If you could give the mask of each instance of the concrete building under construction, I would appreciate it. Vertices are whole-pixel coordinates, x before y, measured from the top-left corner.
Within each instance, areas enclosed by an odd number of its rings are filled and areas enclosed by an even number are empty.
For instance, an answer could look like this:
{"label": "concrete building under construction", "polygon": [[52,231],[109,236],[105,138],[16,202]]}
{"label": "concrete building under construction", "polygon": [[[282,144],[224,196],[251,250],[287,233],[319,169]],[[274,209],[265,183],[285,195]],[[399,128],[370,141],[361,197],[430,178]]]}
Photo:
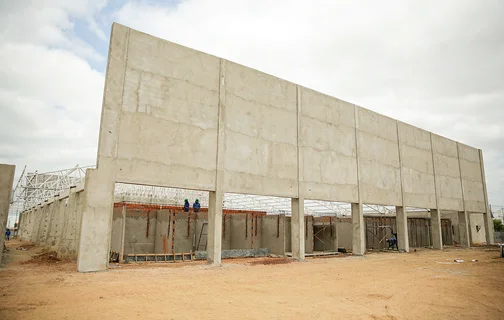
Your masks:
{"label": "concrete building under construction", "polygon": [[[119,259],[182,260],[192,257],[195,251],[204,251],[209,263],[219,265],[225,250],[266,248],[272,253],[302,260],[306,254],[335,251],[345,247],[355,255],[363,255],[367,250],[382,248],[384,238],[396,232],[399,249],[408,252],[411,246],[427,246],[439,249],[448,244],[493,243],[493,231],[488,202],[482,151],[298,85],[243,66],[142,33],[115,23],[112,28],[103,102],[96,168],[87,170],[84,182],[24,211],[20,219],[20,237],[44,245],[76,260],[80,272],[106,270],[112,252],[119,252]],[[207,208],[198,213],[186,212],[179,206],[166,203],[147,203],[116,197],[117,183],[197,190],[208,194]],[[272,214],[268,212],[223,208],[224,195],[230,193],[280,197],[289,200],[288,212]],[[349,216],[308,216],[305,212],[305,200],[347,203],[349,208]],[[366,205],[392,206],[394,214],[377,216],[363,211]]]}

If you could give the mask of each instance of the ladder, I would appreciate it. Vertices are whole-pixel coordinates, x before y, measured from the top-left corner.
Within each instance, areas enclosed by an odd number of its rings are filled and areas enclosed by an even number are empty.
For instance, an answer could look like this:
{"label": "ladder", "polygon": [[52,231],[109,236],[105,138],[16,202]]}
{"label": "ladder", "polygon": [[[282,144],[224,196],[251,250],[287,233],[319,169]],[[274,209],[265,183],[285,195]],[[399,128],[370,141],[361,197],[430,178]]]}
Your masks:
{"label": "ladder", "polygon": [[[207,227],[208,223],[203,223],[201,229],[199,238],[197,246],[196,251],[200,251],[200,247],[204,247],[204,251],[208,250],[207,249]],[[204,244],[201,243],[202,237],[205,236],[204,243]]]}

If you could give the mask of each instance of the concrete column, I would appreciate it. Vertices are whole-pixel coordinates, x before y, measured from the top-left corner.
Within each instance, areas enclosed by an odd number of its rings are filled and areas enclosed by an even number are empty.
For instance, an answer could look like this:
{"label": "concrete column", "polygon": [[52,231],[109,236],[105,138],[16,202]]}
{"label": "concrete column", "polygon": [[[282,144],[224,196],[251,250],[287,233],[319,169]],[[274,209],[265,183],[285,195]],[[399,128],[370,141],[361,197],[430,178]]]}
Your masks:
{"label": "concrete column", "polygon": [[304,198],[292,198],[291,201],[292,210],[291,227],[291,236],[292,258],[301,261],[305,259],[305,231]]}
{"label": "concrete column", "polygon": [[334,233],[332,234],[334,235],[333,238],[334,250],[337,251],[338,251],[339,243],[338,223],[339,222],[337,217],[334,217],[333,220],[333,225],[330,227],[332,228]]}
{"label": "concrete column", "polygon": [[405,252],[409,252],[409,241],[408,230],[407,215],[407,211],[401,206],[397,206],[396,209],[396,220],[398,243],[398,249]]}
{"label": "concrete column", "polygon": [[353,232],[352,237],[352,249],[354,255],[364,255],[366,250],[366,240],[365,236],[366,228],[364,222],[363,211],[363,207],[361,203],[351,203],[352,215],[352,228]]}
{"label": "concrete column", "polygon": [[113,178],[107,173],[115,169],[108,166],[111,164],[104,161],[100,164],[100,169],[87,169],[86,174],[85,190],[86,194],[85,197],[86,201],[83,209],[80,228],[80,239],[78,249],[77,268],[79,272],[88,272],[103,271],[108,269],[112,226],[113,210],[114,188],[115,183]]}
{"label": "concrete column", "polygon": [[486,183],[486,178],[484,166],[483,154],[481,149],[479,149],[480,165],[482,180],[486,212],[484,215],[484,223],[486,234],[486,240],[487,244],[493,244],[495,243],[493,222],[491,210],[488,200],[487,188]]}
{"label": "concrete column", "polygon": [[468,214],[466,211],[460,211],[462,212],[458,212],[459,228],[459,237],[461,247],[470,247],[469,223]]}
{"label": "concrete column", "polygon": [[120,252],[119,261],[124,261],[124,254],[125,236],[126,217],[126,207],[127,206],[123,205],[122,210],[122,224],[121,239]]}
{"label": "concrete column", "polygon": [[0,164],[0,226],[1,230],[0,241],[0,264],[2,260],[3,248],[5,237],[5,233],[8,217],[8,213],[10,205],[11,195],[15,169],[15,166],[13,165]]}
{"label": "concrete column", "polygon": [[208,228],[207,258],[208,263],[212,265],[217,266],[221,265],[222,236],[222,214],[223,194],[220,190],[215,192],[209,192]]}
{"label": "concrete column", "polygon": [[493,221],[490,210],[488,210],[487,213],[483,214],[484,220],[484,224],[486,239],[486,243],[489,244],[493,244],[495,243],[494,232],[494,228]]}
{"label": "concrete column", "polygon": [[442,250],[443,248],[442,234],[441,223],[441,210],[433,209],[431,209],[431,229],[433,248],[436,249]]}

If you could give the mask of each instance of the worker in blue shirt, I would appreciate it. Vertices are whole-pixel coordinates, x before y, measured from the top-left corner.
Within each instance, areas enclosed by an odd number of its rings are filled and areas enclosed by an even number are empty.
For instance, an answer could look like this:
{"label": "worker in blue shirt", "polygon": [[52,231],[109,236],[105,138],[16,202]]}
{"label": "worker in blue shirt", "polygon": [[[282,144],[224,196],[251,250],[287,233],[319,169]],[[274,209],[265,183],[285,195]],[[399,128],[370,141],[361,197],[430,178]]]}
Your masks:
{"label": "worker in blue shirt", "polygon": [[190,203],[189,203],[188,199],[185,199],[184,202],[184,212],[189,212],[190,207]]}
{"label": "worker in blue shirt", "polygon": [[198,199],[196,199],[193,205],[193,208],[194,212],[197,212],[195,213],[199,212],[201,207]]}
{"label": "worker in blue shirt", "polygon": [[10,240],[10,237],[11,233],[10,229],[7,228],[5,234],[5,238],[6,240]]}

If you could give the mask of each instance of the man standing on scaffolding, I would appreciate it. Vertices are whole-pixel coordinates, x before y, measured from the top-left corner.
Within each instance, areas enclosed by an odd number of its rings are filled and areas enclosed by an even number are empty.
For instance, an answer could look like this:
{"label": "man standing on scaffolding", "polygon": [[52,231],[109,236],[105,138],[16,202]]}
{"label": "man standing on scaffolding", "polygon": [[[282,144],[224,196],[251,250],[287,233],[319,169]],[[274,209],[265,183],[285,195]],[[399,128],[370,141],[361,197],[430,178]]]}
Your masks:
{"label": "man standing on scaffolding", "polygon": [[190,206],[190,204],[187,198],[186,200],[185,198],[184,203],[184,212],[189,212]]}
{"label": "man standing on scaffolding", "polygon": [[201,207],[198,199],[196,199],[193,205],[193,211],[196,213],[200,211],[200,207]]}

